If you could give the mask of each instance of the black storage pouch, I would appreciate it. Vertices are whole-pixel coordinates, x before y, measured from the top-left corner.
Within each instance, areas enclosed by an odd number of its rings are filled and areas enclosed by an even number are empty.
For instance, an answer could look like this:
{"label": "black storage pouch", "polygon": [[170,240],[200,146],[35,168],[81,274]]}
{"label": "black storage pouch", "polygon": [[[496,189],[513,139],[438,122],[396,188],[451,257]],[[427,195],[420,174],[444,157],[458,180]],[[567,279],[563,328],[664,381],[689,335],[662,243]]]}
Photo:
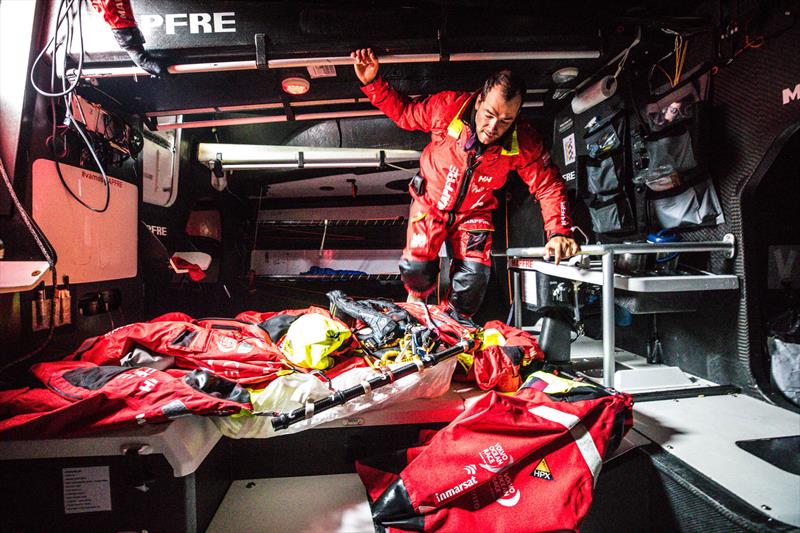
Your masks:
{"label": "black storage pouch", "polygon": [[653,225],[663,228],[677,228],[716,225],[724,222],[721,205],[711,180],[707,178],[698,181],[694,181],[668,191],[660,193],[654,193],[650,191],[649,205],[650,221]]}
{"label": "black storage pouch", "polygon": [[609,197],[597,196],[587,204],[589,208],[589,213],[592,221],[593,231],[599,234],[626,232],[632,228],[632,221],[631,210],[627,198],[622,194],[617,194]]}

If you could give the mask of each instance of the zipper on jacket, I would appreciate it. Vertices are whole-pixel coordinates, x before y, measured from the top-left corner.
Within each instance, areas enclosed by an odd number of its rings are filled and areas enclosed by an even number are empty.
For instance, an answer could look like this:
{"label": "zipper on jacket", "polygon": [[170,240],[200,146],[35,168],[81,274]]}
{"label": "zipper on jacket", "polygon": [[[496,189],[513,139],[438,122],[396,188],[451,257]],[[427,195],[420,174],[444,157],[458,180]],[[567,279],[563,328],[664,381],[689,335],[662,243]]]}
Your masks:
{"label": "zipper on jacket", "polygon": [[448,226],[452,225],[455,220],[455,215],[465,198],[469,188],[472,174],[477,166],[480,156],[476,157],[474,149],[468,153],[467,166],[464,172],[458,195],[452,209],[448,213]]}

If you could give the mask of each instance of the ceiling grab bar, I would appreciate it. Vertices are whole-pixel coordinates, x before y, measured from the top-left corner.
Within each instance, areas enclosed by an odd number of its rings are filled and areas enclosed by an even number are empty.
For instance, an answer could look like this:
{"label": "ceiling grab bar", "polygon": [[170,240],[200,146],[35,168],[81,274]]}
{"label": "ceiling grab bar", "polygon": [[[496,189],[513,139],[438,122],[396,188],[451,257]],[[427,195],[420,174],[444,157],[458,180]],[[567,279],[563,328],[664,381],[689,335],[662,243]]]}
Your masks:
{"label": "ceiling grab bar", "polygon": [[[600,57],[600,50],[543,50],[541,51],[495,52],[455,53],[449,54],[449,61],[482,61],[575,59],[596,59]],[[179,64],[168,66],[167,71],[171,74],[188,74],[231,71],[254,70],[258,69],[256,60]],[[266,62],[269,69],[284,68],[296,68],[312,66],[324,66],[353,65],[353,59],[349,55],[327,57],[271,59]],[[81,69],[81,77],[88,79],[118,77],[151,76],[148,72],[136,66],[128,67],[102,67]],[[442,60],[440,53],[427,53],[425,54],[392,54],[380,56],[379,59],[382,64],[421,63],[436,63]],[[67,74],[74,76],[75,70],[71,69]]]}

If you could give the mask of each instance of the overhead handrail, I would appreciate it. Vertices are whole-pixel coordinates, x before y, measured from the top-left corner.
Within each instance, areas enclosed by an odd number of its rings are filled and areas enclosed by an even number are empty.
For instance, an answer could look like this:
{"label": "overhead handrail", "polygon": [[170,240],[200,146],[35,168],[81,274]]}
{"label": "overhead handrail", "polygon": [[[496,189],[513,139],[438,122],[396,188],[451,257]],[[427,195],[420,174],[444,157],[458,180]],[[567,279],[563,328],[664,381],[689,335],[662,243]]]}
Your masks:
{"label": "overhead handrail", "polygon": [[[391,54],[378,57],[382,64],[455,62],[531,60],[578,59],[595,59],[600,57],[600,50],[541,50],[536,51],[502,52],[475,52],[443,54],[437,53],[411,54]],[[259,68],[256,60],[179,64],[168,66],[167,71],[173,75],[248,70],[255,70]],[[299,68],[313,66],[327,66],[352,65],[355,61],[349,56],[273,59],[265,61],[268,69],[287,68]],[[118,77],[151,76],[148,72],[136,66],[128,67],[110,67],[82,68],[80,77],[88,79]],[[68,73],[74,75],[75,70]]]}

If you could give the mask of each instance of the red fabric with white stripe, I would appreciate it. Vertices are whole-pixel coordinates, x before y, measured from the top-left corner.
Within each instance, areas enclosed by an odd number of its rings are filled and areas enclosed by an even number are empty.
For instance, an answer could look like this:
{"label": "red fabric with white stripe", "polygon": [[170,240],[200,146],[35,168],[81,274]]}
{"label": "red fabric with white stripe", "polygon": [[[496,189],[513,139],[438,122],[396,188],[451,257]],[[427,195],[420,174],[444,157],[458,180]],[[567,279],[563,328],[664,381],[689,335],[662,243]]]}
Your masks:
{"label": "red fabric with white stripe", "polygon": [[[516,398],[489,392],[421,447],[409,449],[407,458],[409,463],[398,476],[374,466],[358,465],[358,471],[374,502],[384,491],[401,480],[416,513],[404,518],[395,515],[391,528],[400,531],[413,529],[410,523],[424,524],[424,531],[446,532],[481,531],[525,532],[563,530],[577,530],[591,503],[594,483],[611,437],[615,418],[630,416],[631,398],[624,394],[570,403],[553,401],[541,392],[525,388]],[[381,512],[373,508],[373,515]]]}

